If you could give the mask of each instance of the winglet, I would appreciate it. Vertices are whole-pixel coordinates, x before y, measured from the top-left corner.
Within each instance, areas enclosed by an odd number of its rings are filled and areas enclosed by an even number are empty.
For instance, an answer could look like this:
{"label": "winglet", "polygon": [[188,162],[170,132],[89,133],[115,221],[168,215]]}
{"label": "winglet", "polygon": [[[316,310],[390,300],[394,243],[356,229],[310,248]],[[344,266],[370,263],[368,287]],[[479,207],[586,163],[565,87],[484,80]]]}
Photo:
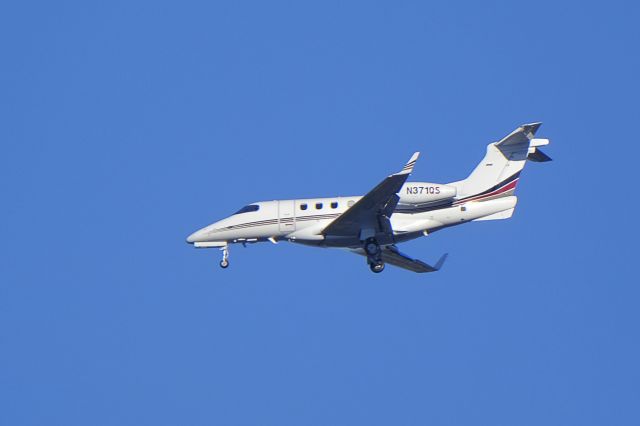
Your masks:
{"label": "winglet", "polygon": [[396,174],[400,175],[405,174],[409,174],[411,173],[416,162],[420,154],[420,152],[415,152],[410,159],[405,165],[401,171]]}
{"label": "winglet", "polygon": [[437,271],[441,269],[441,268],[445,262],[448,256],[448,253],[445,253],[437,262],[433,268]]}

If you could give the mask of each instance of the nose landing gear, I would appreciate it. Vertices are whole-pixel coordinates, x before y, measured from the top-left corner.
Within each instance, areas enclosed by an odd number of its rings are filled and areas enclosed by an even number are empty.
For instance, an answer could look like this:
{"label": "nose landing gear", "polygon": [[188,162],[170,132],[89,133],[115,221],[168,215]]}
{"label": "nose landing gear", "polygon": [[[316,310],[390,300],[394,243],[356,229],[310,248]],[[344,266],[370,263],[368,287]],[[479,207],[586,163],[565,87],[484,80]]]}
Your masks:
{"label": "nose landing gear", "polygon": [[229,258],[229,250],[228,245],[226,245],[221,249],[223,252],[223,257],[219,264],[221,268],[226,269],[229,265],[228,256]]}

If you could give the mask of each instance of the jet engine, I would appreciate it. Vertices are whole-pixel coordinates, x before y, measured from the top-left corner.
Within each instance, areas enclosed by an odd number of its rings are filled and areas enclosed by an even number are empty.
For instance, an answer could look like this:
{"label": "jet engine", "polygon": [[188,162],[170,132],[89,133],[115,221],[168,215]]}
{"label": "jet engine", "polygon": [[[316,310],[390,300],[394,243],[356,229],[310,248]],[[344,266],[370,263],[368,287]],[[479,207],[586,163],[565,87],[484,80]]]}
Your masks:
{"label": "jet engine", "polygon": [[402,187],[398,194],[400,198],[399,202],[405,204],[424,204],[447,200],[456,196],[457,191],[455,187],[436,183],[418,182],[407,182]]}

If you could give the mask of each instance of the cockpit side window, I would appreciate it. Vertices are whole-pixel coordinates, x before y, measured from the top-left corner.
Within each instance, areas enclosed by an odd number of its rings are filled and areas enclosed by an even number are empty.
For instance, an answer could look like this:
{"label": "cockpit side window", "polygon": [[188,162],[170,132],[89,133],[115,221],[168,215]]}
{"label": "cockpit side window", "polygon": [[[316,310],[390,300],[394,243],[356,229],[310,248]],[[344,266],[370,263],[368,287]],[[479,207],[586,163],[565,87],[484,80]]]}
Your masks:
{"label": "cockpit side window", "polygon": [[235,213],[233,214],[240,214],[249,212],[253,212],[258,211],[260,206],[256,204],[251,204],[253,205],[248,205],[242,208]]}

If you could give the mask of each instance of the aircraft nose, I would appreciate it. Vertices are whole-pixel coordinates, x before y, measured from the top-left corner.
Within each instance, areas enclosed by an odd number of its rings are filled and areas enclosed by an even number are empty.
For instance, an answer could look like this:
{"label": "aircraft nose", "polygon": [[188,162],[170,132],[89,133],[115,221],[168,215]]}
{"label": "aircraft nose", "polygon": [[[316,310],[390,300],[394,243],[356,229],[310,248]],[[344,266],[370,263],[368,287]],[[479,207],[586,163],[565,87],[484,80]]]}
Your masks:
{"label": "aircraft nose", "polygon": [[187,237],[186,242],[191,244],[195,242],[198,242],[202,236],[202,230],[199,230],[191,234]]}
{"label": "aircraft nose", "polygon": [[211,232],[218,228],[221,221],[207,226],[196,231],[191,234],[186,238],[186,242],[192,244],[198,242],[206,242],[210,240],[211,236]]}

